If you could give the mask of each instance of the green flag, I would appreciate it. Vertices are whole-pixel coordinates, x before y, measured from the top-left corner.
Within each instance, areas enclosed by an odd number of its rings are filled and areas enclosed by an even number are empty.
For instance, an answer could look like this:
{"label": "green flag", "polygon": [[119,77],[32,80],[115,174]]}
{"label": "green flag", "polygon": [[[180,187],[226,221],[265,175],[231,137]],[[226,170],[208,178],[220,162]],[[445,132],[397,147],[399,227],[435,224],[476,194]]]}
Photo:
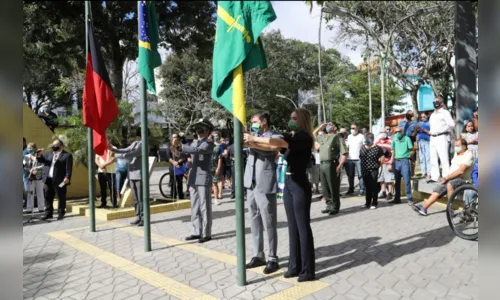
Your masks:
{"label": "green flag", "polygon": [[159,39],[158,24],[156,14],[155,5],[153,1],[139,1],[138,6],[139,37],[139,52],[138,67],[139,73],[143,76],[147,83],[147,88],[151,93],[156,94],[154,73],[153,69],[161,65],[161,58],[157,49]]}
{"label": "green flag", "polygon": [[246,123],[245,106],[243,97],[233,97],[233,72],[241,63],[243,73],[255,67],[266,68],[267,66],[263,46],[259,37],[264,28],[277,18],[270,1],[218,1],[217,15],[216,36],[213,59],[212,98],[222,105],[244,124]]}

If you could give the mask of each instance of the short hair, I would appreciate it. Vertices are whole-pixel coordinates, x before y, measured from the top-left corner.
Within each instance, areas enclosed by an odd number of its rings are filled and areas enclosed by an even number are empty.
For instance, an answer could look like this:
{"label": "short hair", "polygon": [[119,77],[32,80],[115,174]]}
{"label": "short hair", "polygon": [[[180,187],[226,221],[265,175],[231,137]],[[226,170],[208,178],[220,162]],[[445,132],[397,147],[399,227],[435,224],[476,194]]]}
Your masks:
{"label": "short hair", "polygon": [[468,144],[467,140],[463,138],[460,138],[456,140],[459,141],[460,141],[461,145],[461,146],[465,146],[466,150],[468,148]]}
{"label": "short hair", "polygon": [[260,111],[256,113],[251,117],[258,117],[260,121],[266,120],[267,122],[268,127],[272,126],[271,125],[271,121],[269,112],[265,111]]}
{"label": "short hair", "polygon": [[437,97],[436,95],[434,99],[436,100],[437,99],[444,103],[444,99],[441,95],[437,95]]}
{"label": "short hair", "polygon": [[37,148],[36,144],[33,142],[31,142],[27,144],[27,147],[32,148]]}
{"label": "short hair", "polygon": [[63,143],[62,139],[58,138],[54,140],[54,142],[57,141],[59,142],[61,146],[64,146],[64,141]]}
{"label": "short hair", "polygon": [[372,139],[373,141],[374,137],[374,134],[370,132],[369,132],[365,134],[365,138],[370,139]]}

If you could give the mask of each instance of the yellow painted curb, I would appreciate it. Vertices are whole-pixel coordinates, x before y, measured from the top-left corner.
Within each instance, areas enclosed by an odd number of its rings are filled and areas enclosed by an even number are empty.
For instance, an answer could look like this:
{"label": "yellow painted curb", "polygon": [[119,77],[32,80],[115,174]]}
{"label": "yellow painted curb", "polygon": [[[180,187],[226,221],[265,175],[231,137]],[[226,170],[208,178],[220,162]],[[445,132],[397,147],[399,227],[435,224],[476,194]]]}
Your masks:
{"label": "yellow painted curb", "polygon": [[169,278],[159,273],[125,259],[119,256],[101,249],[88,243],[82,241],[72,236],[65,232],[64,231],[48,233],[50,236],[66,244],[99,260],[104,263],[109,265],[149,284],[163,291],[168,294],[180,299],[199,299],[214,300],[218,298],[206,294],[180,282]]}

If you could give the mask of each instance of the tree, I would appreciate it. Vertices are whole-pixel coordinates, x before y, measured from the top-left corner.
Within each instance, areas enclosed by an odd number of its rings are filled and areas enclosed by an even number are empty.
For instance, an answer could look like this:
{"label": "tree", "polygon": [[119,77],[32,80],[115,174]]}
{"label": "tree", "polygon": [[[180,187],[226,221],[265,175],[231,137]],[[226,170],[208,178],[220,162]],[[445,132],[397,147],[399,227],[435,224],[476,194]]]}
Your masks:
{"label": "tree", "polygon": [[174,126],[177,130],[186,131],[190,125],[196,122],[201,118],[211,119],[215,121],[229,117],[229,115],[219,104],[212,100],[211,95],[212,73],[212,67],[211,60],[203,58],[196,57],[196,49],[190,48],[182,53],[169,55],[166,60],[160,68],[159,76],[162,78],[162,84],[163,89],[159,96],[161,101],[159,105],[164,117],[168,120],[175,120]]}
{"label": "tree", "polygon": [[[32,1],[25,1],[23,9],[25,15],[24,24],[24,44],[25,56],[32,57],[34,50],[39,51],[38,56],[26,62],[25,71],[33,70],[39,74],[44,70],[50,70],[55,73],[45,81],[46,76],[34,77],[33,72],[25,72],[25,77],[36,81],[25,80],[24,85],[29,94],[38,85],[52,87],[45,82],[53,83],[53,77],[68,77],[85,69],[85,41],[84,18],[84,2],[78,1],[48,2]],[[104,59],[107,65],[115,96],[118,100],[122,100],[123,86],[123,72],[125,61],[137,59],[138,46],[136,13],[137,9],[137,1],[94,1],[91,8],[96,38],[100,41]],[[159,23],[161,46],[174,52],[181,51],[187,47],[194,47],[198,56],[210,57],[212,49],[212,43],[215,32],[215,3],[211,1],[155,1]],[[77,94],[78,100],[81,100],[81,94]]]}
{"label": "tree", "polygon": [[[332,1],[324,5],[328,6],[339,6],[347,9],[350,15],[335,16],[330,14],[325,14],[327,21],[333,18],[341,20],[339,30],[338,41],[351,41],[354,49],[360,45],[364,45],[365,35],[369,35],[373,45],[372,53],[380,53],[384,48],[390,33],[394,28],[394,34],[389,52],[390,58],[387,66],[389,73],[397,79],[402,88],[411,94],[413,109],[418,112],[417,92],[422,84],[429,83],[433,86],[434,93],[453,92],[449,85],[454,74],[450,64],[454,49],[454,17],[453,8],[454,2],[426,1],[428,2],[410,1],[377,2],[373,1],[350,2],[346,1]],[[433,13],[421,16],[415,16],[398,23],[403,18],[419,9],[427,8],[433,6],[439,7],[439,13]],[[407,75],[411,69],[418,70],[418,79],[413,79]],[[363,20],[369,26],[370,30],[361,27],[359,20]],[[441,87],[435,82],[441,78]]]}
{"label": "tree", "polygon": [[[368,75],[366,71],[356,73],[352,74],[340,81],[330,81],[331,75],[326,78],[329,83],[329,93],[327,93],[325,101],[332,99],[333,104],[332,111],[331,120],[336,123],[338,127],[348,127],[352,123],[357,124],[360,128],[365,127],[369,128],[369,101],[367,83],[368,79]],[[385,107],[391,109],[396,105],[401,105],[401,99],[405,92],[396,86],[395,82],[390,80],[386,89],[385,100],[386,100]],[[380,90],[380,82],[372,73],[372,106],[373,120],[377,120],[381,115]]]}

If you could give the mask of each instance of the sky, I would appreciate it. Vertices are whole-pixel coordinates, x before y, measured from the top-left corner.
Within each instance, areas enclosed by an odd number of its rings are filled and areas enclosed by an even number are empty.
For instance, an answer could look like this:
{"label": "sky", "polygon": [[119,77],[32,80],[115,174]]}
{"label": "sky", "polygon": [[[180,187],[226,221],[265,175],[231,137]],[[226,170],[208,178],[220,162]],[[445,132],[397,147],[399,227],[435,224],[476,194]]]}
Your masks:
{"label": "sky", "polygon": [[[263,31],[268,32],[272,30],[280,30],[283,36],[287,38],[293,38],[301,41],[318,44],[318,30],[319,24],[320,8],[315,5],[311,14],[309,11],[309,6],[302,1],[272,1],[273,7],[278,18]],[[357,66],[362,62],[361,49],[354,51],[347,49],[343,43],[335,44],[332,42],[336,35],[336,29],[328,30],[323,20],[321,35],[321,43],[324,48],[335,48],[343,55],[349,58],[353,64]],[[336,21],[331,21],[327,24],[336,24]]]}

